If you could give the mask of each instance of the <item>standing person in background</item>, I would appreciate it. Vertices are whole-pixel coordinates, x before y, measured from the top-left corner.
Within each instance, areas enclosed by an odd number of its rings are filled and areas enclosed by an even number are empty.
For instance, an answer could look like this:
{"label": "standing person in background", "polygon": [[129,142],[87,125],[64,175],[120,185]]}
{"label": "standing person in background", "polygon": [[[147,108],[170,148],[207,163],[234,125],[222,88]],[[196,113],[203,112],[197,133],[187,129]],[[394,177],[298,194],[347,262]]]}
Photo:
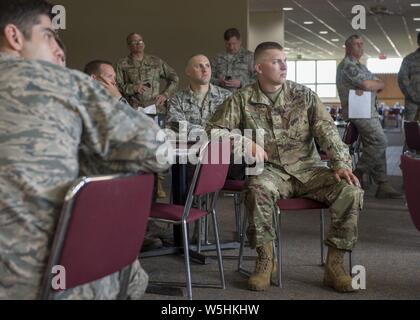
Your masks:
{"label": "standing person in background", "polygon": [[[385,86],[383,82],[374,76],[360,61],[364,53],[364,44],[362,39],[357,35],[352,35],[345,41],[346,55],[342,62],[338,65],[336,82],[343,110],[343,119],[351,121],[357,128],[360,135],[363,146],[363,150],[362,155],[357,164],[357,168],[354,173],[362,183],[364,174],[369,175],[372,177],[377,186],[376,197],[381,199],[400,198],[404,196],[395,190],[389,183],[387,175],[387,167],[386,158],[387,140],[379,118],[377,107],[377,93],[383,90]],[[349,119],[349,98],[350,90],[356,90],[357,95],[362,95],[366,91],[371,92],[371,119]]]}
{"label": "standing person in background", "polygon": [[254,67],[254,60],[253,53],[242,47],[242,44],[240,32],[235,28],[231,28],[225,32],[224,36],[226,51],[217,55],[212,62],[213,75],[212,76],[212,83],[227,89],[233,92],[250,84],[255,83],[256,77]]}

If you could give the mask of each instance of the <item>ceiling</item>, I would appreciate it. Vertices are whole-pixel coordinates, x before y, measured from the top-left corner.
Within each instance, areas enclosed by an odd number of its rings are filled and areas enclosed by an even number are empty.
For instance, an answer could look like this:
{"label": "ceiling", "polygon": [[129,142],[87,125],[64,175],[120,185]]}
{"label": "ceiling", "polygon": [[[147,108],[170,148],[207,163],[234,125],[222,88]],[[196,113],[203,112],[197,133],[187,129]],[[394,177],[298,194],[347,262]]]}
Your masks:
{"label": "ceiling", "polygon": [[[358,1],[352,0],[250,0],[250,6],[251,12],[265,12],[282,11],[286,7],[294,8],[292,11],[284,11],[285,17],[285,41],[284,45],[287,49],[289,58],[297,58],[299,54],[302,59],[341,59],[345,53],[343,47],[346,37],[356,33],[362,35],[365,43],[365,52],[367,57],[378,57],[382,54],[389,58],[401,58],[417,49],[417,33],[416,29],[420,29],[420,6],[412,8],[411,3],[420,3],[420,0],[362,0]],[[352,9],[354,5],[363,5],[366,9],[367,14],[366,25],[366,30],[353,30],[351,23],[353,18]],[[303,21],[313,21],[312,25],[304,25]],[[327,34],[320,34],[321,31],[327,31]],[[419,21],[414,21],[413,18],[419,18]]]}

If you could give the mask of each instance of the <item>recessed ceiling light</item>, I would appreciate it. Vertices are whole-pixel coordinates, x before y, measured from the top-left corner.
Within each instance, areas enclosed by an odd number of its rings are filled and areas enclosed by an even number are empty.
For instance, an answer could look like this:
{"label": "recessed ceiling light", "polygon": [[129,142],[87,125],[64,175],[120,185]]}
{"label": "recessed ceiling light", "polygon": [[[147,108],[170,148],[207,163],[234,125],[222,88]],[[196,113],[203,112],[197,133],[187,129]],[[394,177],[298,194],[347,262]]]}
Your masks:
{"label": "recessed ceiling light", "polygon": [[333,42],[339,42],[340,40],[336,38],[330,40]]}
{"label": "recessed ceiling light", "polygon": [[420,32],[420,28],[416,28],[416,32]]}
{"label": "recessed ceiling light", "polygon": [[420,18],[416,17],[417,18],[413,18],[414,21],[420,21]]}
{"label": "recessed ceiling light", "polygon": [[328,34],[328,31],[321,31],[318,33],[323,34]]}
{"label": "recessed ceiling light", "polygon": [[420,3],[411,3],[410,5],[413,7],[420,7]]}
{"label": "recessed ceiling light", "polygon": [[315,23],[312,21],[304,21],[303,23],[306,25],[311,25]]}
{"label": "recessed ceiling light", "polygon": [[292,11],[295,9],[291,7],[286,7],[282,9],[285,11]]}

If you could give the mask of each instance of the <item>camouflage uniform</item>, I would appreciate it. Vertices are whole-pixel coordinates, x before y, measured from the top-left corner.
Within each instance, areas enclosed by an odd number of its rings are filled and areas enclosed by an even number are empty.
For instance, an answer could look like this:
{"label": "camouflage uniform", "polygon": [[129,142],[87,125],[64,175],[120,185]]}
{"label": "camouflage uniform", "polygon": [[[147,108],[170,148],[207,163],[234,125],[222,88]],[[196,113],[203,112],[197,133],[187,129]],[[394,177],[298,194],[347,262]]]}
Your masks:
{"label": "camouflage uniform", "polygon": [[[168,145],[155,139],[159,129],[149,117],[112,98],[102,86],[93,81],[86,75],[45,62],[25,61],[0,53],[0,126],[1,130],[0,159],[0,299],[35,299],[39,297],[41,284],[64,198],[69,186],[81,175],[93,172],[83,172],[79,166],[79,156],[83,161],[85,170],[90,170],[91,164],[97,164],[101,174],[118,172],[157,171],[165,170],[168,166],[157,163],[155,153],[160,146],[164,148]],[[93,283],[69,290],[57,297],[77,299],[115,299],[119,290],[117,273]],[[147,285],[147,276],[137,261],[133,264],[129,296],[140,299]]]}
{"label": "camouflage uniform", "polygon": [[[387,145],[387,139],[382,127],[377,109],[377,99],[376,94],[372,91],[371,112],[371,119],[350,119],[351,122],[355,124],[359,132],[363,146],[363,153],[357,164],[357,169],[372,176],[376,184],[380,184],[388,181],[387,176],[386,151]],[[343,110],[343,119],[348,120],[349,96],[349,91],[352,90],[360,89],[363,81],[368,80],[378,80],[365,66],[355,59],[348,56],[339,64],[337,71],[337,80],[336,82]]]}
{"label": "camouflage uniform", "polygon": [[414,52],[409,55],[404,59],[400,70],[398,76],[398,80],[399,86],[405,97],[405,120],[410,121],[420,121],[420,48]]}
{"label": "camouflage uniform", "polygon": [[220,106],[231,94],[231,92],[222,88],[210,84],[209,90],[204,99],[203,104],[199,106],[199,102],[194,93],[190,88],[188,88],[175,94],[170,100],[168,109],[167,122],[168,126],[173,130],[177,132],[179,131],[179,122],[184,121],[188,123],[187,129],[189,134],[193,130],[203,130],[207,122],[215,112],[218,106]]}
{"label": "camouflage uniform", "polygon": [[252,246],[258,247],[276,238],[272,223],[272,212],[277,199],[295,197],[305,197],[324,202],[331,206],[332,224],[326,244],[343,250],[352,250],[357,240],[357,223],[363,200],[363,191],[359,188],[348,185],[345,181],[337,182],[331,169],[324,167],[316,148],[314,138],[329,155],[333,169],[343,168],[351,170],[351,161],[348,150],[343,144],[331,117],[317,96],[309,89],[288,80],[274,103],[260,90],[258,83],[240,90],[224,103],[209,122],[207,131],[214,129],[253,129],[265,129],[264,148],[269,158],[261,175],[248,177],[246,199],[249,223],[248,236]]}
{"label": "camouflage uniform", "polygon": [[[117,62],[116,69],[116,75],[117,83],[125,97],[132,106],[136,108],[141,107],[146,107],[155,103],[155,101],[158,95],[162,94],[169,98],[176,91],[179,79],[174,69],[169,66],[166,62],[155,56],[149,55],[145,55],[143,61],[134,60],[130,55]],[[136,85],[149,83],[152,87],[143,94],[135,93],[134,88]],[[160,82],[163,78],[167,83],[167,88],[162,93]],[[157,111],[160,113],[167,113],[163,106]]]}
{"label": "camouflage uniform", "polygon": [[[253,84],[256,80],[255,70],[254,65],[254,58],[253,53],[243,48],[241,48],[239,52],[230,59],[228,53],[221,53],[217,55],[211,62],[213,73],[211,82],[216,85],[219,85],[219,79],[226,79],[227,76],[229,76],[233,79],[240,80],[242,88],[250,84]],[[225,88],[231,91],[235,91],[238,89],[230,88]]]}

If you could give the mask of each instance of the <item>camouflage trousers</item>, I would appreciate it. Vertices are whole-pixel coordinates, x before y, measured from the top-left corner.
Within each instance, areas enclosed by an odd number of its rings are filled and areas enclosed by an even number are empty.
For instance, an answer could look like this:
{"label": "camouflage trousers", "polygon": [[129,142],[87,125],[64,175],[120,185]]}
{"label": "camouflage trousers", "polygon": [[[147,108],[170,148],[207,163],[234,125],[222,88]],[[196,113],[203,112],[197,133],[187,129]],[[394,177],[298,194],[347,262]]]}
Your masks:
{"label": "camouflage trousers", "polygon": [[358,130],[361,138],[362,146],[362,154],[357,164],[357,169],[371,176],[376,184],[379,184],[388,181],[387,174],[386,154],[387,144],[387,139],[382,127],[380,120],[376,117],[369,119],[352,119],[351,122],[354,123]]}
{"label": "camouflage trousers", "polygon": [[285,180],[284,173],[280,174],[279,170],[270,166],[266,166],[262,174],[258,176],[253,176],[248,179],[245,201],[249,224],[247,235],[252,248],[260,246],[276,239],[275,230],[273,226],[272,215],[277,200],[295,197],[304,197],[323,202],[330,206],[332,221],[325,244],[343,250],[351,251],[357,242],[358,234],[358,217],[363,205],[363,190],[349,184],[343,180],[339,182],[335,179],[333,171],[328,168],[314,168],[307,173],[310,177],[307,183],[303,183],[293,177]]}
{"label": "camouflage trousers", "polygon": [[420,121],[420,107],[419,105],[412,102],[406,100],[405,105],[404,116],[404,120],[409,121]]}

